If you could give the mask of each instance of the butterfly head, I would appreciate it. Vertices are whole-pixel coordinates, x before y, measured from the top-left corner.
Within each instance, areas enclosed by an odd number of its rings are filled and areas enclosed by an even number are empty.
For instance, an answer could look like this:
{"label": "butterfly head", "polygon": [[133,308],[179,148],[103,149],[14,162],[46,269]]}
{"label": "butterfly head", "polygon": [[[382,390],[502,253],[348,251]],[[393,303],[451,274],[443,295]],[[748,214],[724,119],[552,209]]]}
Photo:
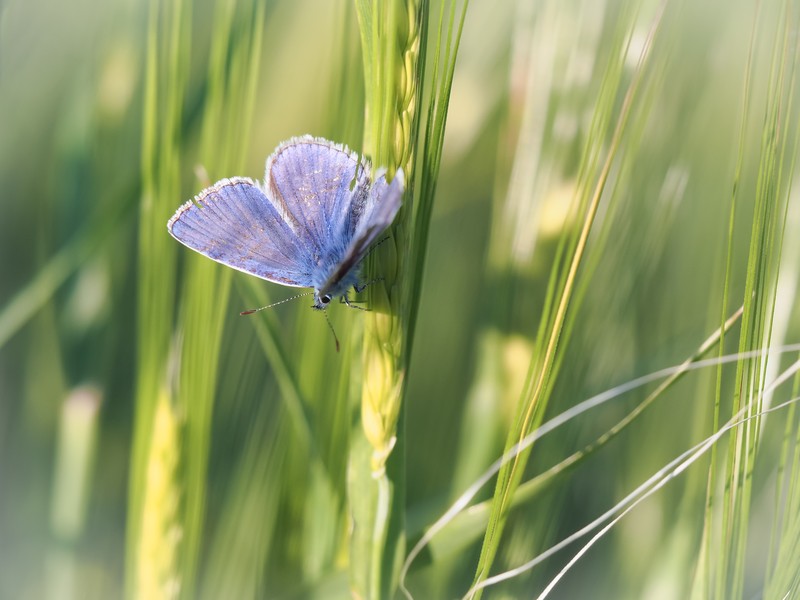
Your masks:
{"label": "butterfly head", "polygon": [[325,310],[331,302],[333,300],[333,296],[331,294],[323,292],[319,290],[315,290],[314,295],[314,303],[311,307],[317,310]]}
{"label": "butterfly head", "polygon": [[337,298],[343,298],[346,303],[347,290],[356,286],[358,279],[358,274],[357,269],[350,267],[342,273],[342,266],[337,263],[332,266],[333,274],[326,277],[315,285],[313,289],[314,303],[312,307],[317,310],[324,310]]}

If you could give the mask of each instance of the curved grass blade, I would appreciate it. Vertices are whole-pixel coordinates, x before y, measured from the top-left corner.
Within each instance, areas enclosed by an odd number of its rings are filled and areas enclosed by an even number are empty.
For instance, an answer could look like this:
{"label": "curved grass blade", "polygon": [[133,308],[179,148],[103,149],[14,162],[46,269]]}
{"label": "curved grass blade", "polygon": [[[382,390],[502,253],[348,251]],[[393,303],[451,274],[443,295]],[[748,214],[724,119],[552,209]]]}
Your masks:
{"label": "curved grass blade", "polygon": [[[544,412],[560,359],[557,353],[567,319],[567,310],[572,300],[577,275],[605,186],[642,79],[649,48],[661,22],[663,3],[654,21],[640,59],[639,68],[626,93],[604,163],[598,174],[594,188],[584,205],[582,227],[570,246],[562,246],[566,268],[557,275],[561,261],[557,258],[547,296],[548,302],[538,335],[536,357],[532,363],[526,388],[522,395],[517,419],[507,439],[506,450],[518,443],[536,426]],[[530,448],[518,455],[499,472],[490,519],[476,570],[473,588],[478,598],[482,592],[476,587],[488,576],[499,546],[513,496],[519,484],[530,453]],[[618,51],[615,60],[617,64],[609,67],[607,85],[612,90],[616,90],[622,71],[621,62],[626,52]],[[610,111],[610,104],[600,104],[598,110]],[[599,124],[598,117],[596,113],[595,122]]]}

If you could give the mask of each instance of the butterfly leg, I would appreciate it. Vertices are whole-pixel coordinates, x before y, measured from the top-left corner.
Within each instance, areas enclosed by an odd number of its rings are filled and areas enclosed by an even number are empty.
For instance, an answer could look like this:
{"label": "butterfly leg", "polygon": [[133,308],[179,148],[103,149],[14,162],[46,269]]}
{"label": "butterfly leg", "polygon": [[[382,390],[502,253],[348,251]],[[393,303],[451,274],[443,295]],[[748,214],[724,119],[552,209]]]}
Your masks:
{"label": "butterfly leg", "polygon": [[360,286],[357,283],[353,286],[356,293],[359,294],[365,289],[369,286],[373,284],[384,280],[384,277],[378,277]]}
{"label": "butterfly leg", "polygon": [[348,307],[364,311],[369,311],[369,309],[352,304],[347,296],[347,294],[344,294],[344,295],[340,297],[340,302],[346,304]]}
{"label": "butterfly leg", "polygon": [[[356,293],[359,294],[370,285],[383,280],[384,278],[380,277],[372,280],[362,285],[355,284],[353,287]],[[346,304],[348,307],[356,309],[366,311],[370,309],[357,306],[350,302],[347,294],[346,293],[340,297],[340,302]]]}

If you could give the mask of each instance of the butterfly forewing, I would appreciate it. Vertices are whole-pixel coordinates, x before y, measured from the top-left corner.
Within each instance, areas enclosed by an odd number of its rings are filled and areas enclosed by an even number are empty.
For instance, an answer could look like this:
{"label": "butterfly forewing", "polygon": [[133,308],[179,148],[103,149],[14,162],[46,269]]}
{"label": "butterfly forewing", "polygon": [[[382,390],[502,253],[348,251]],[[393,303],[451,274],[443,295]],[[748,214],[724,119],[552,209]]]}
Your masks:
{"label": "butterfly forewing", "polygon": [[307,136],[288,141],[277,148],[267,161],[265,188],[270,199],[300,237],[313,246],[319,255],[325,255],[339,248],[342,252],[349,244],[362,213],[369,189],[369,165],[359,161],[357,155],[338,145],[323,139]]}
{"label": "butterfly forewing", "polygon": [[290,226],[257,185],[246,177],[222,180],[199,194],[196,198],[180,207],[168,224],[169,232],[181,243],[214,260],[234,268],[283,285],[306,287],[311,285],[310,272],[312,268],[310,254]]}

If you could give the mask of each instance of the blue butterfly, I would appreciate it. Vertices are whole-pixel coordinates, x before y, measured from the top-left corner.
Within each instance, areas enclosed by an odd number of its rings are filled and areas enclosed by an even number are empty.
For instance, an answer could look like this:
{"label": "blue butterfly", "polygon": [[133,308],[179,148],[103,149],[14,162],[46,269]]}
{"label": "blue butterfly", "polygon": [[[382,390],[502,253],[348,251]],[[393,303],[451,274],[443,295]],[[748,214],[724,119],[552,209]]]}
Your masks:
{"label": "blue butterfly", "polygon": [[179,208],[167,224],[170,234],[184,245],[218,262],[269,281],[288,286],[313,288],[314,308],[323,311],[336,296],[349,304],[347,293],[352,286],[359,293],[360,264],[374,242],[392,223],[401,205],[404,184],[403,171],[399,169],[391,183],[387,183],[385,169],[378,170],[373,181],[369,162],[343,146],[321,138],[305,136],[282,142],[267,160],[264,184],[247,178],[237,177],[219,181]]}

